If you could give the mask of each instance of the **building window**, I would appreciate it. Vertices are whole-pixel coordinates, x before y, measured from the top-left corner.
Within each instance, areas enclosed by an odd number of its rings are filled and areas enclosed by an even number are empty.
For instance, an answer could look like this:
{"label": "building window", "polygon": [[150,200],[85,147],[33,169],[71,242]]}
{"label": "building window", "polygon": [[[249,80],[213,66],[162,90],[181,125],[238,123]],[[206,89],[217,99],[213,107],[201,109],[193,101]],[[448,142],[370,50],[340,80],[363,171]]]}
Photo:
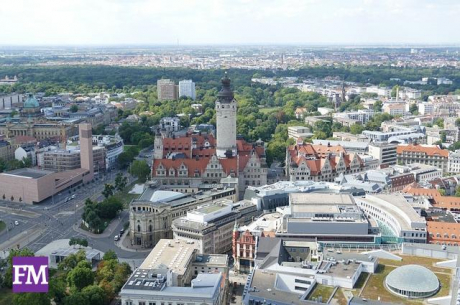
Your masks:
{"label": "building window", "polygon": [[138,227],[138,232],[142,231],[141,230],[141,228],[139,224],[138,226],[137,229]]}

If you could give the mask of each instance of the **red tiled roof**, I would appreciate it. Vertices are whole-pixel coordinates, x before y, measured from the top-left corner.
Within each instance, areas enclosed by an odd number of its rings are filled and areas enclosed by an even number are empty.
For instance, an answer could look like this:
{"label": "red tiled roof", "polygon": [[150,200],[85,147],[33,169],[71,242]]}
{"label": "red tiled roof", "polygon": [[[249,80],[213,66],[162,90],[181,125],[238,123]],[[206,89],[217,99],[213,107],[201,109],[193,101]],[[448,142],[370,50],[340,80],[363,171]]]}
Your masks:
{"label": "red tiled roof", "polygon": [[439,156],[447,158],[448,156],[448,151],[440,148],[436,146],[425,146],[409,144],[410,145],[398,145],[397,148],[397,154],[401,154],[404,152],[417,152],[424,153],[429,156]]}

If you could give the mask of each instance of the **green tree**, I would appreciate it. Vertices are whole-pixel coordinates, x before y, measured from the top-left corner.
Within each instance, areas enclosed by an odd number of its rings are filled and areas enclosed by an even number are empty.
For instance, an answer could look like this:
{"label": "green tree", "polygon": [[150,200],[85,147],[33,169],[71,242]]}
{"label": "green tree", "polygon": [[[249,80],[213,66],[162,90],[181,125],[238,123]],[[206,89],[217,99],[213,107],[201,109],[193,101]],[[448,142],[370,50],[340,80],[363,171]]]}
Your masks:
{"label": "green tree", "polygon": [[460,127],[460,118],[457,118],[455,122],[456,127]]}
{"label": "green tree", "polygon": [[51,304],[48,294],[42,293],[15,293],[13,296],[13,304],[16,305],[31,305],[29,304],[38,305],[47,305]]}
{"label": "green tree", "polygon": [[110,250],[109,250],[104,254],[103,259],[104,261],[113,260],[117,260],[118,258],[115,252],[116,251]]}
{"label": "green tree", "polygon": [[455,196],[458,197],[460,197],[460,187],[457,187],[456,190]]}
{"label": "green tree", "polygon": [[410,106],[409,110],[411,114],[416,115],[418,114],[418,108],[417,103],[412,103]]}
{"label": "green tree", "polygon": [[87,260],[86,259],[86,254],[85,250],[79,250],[76,254],[71,254],[65,258],[59,263],[58,268],[59,270],[68,271],[73,269],[77,266],[79,262]]}
{"label": "green tree", "polygon": [[142,160],[134,160],[134,161],[131,166],[130,171],[132,175],[137,177],[139,182],[143,183],[147,180],[150,173],[150,168],[146,161]]}
{"label": "green tree", "polygon": [[116,176],[115,183],[115,187],[118,191],[122,191],[126,186],[128,181],[127,177],[125,177],[122,173],[118,173]]}
{"label": "green tree", "polygon": [[444,128],[444,119],[442,118],[437,118],[434,122],[433,124],[439,126],[440,128]]}
{"label": "green tree", "polygon": [[120,199],[112,196],[112,197],[107,198],[99,204],[98,215],[101,218],[107,219],[111,219],[115,218],[119,211],[123,210],[123,204]]}
{"label": "green tree", "polygon": [[84,266],[80,265],[81,261],[78,266],[70,271],[69,272],[67,276],[67,281],[70,287],[74,287],[77,291],[81,291],[84,287],[91,285],[94,283],[94,274],[91,269],[86,266]]}
{"label": "green tree", "polygon": [[11,249],[7,258],[8,266],[5,273],[4,282],[4,286],[10,288],[12,288],[12,261],[13,257],[23,257],[34,256],[33,252],[27,248],[23,248],[21,249]]}
{"label": "green tree", "polygon": [[64,298],[64,300],[63,304],[66,305],[91,305],[88,300],[86,295],[85,295],[81,292],[75,292]]}
{"label": "green tree", "polygon": [[354,123],[356,124],[351,125],[350,128],[350,133],[355,134],[355,135],[360,134],[364,131],[364,127],[360,124]]}
{"label": "green tree", "polygon": [[105,198],[107,198],[111,196],[113,196],[115,188],[112,184],[106,183],[104,187],[104,191],[103,189],[102,194],[103,194]]}
{"label": "green tree", "polygon": [[75,104],[71,105],[71,106],[69,110],[70,112],[75,113],[79,110],[78,106]]}
{"label": "green tree", "polygon": [[81,239],[79,238],[72,237],[69,241],[69,245],[79,245],[85,247],[89,246],[88,245],[88,241],[86,239],[82,238]]}
{"label": "green tree", "polygon": [[67,295],[66,292],[67,286],[64,280],[62,280],[61,277],[54,276],[56,277],[50,277],[49,282],[49,295],[51,299],[53,299],[56,304],[61,304],[64,299]]}
{"label": "green tree", "polygon": [[91,285],[84,288],[83,287],[82,293],[86,298],[91,305],[105,305],[105,294],[104,290],[100,287],[95,285]]}
{"label": "green tree", "polygon": [[383,103],[382,101],[378,100],[374,103],[373,108],[373,110],[376,112],[380,112],[382,111]]}
{"label": "green tree", "polygon": [[447,136],[446,132],[442,131],[440,134],[440,137],[441,143],[446,143],[447,141]]}

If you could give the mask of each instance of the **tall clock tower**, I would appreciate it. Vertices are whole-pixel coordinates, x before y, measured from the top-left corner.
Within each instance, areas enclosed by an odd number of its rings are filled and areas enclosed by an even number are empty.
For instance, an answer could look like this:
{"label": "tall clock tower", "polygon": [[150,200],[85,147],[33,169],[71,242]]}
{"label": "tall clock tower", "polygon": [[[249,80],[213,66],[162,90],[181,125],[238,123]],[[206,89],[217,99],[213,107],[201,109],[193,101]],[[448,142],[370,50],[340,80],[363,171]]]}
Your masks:
{"label": "tall clock tower", "polygon": [[234,98],[234,94],[230,87],[230,80],[225,73],[225,77],[221,80],[222,84],[222,88],[218,94],[218,97],[216,101],[216,114],[217,136],[217,146],[216,153],[219,158],[231,157],[235,157],[237,153],[236,142],[236,124],[237,102]]}

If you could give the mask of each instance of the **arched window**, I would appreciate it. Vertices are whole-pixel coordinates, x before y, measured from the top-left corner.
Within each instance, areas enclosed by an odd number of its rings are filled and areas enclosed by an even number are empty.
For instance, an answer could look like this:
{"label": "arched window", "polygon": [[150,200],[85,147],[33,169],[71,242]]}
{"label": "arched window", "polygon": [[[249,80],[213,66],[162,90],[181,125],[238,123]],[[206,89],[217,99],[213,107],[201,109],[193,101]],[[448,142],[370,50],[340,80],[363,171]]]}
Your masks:
{"label": "arched window", "polygon": [[141,228],[139,224],[138,226],[137,229],[138,227],[138,232],[142,231],[141,230]]}
{"label": "arched window", "polygon": [[152,232],[152,225],[149,225],[149,232]]}

